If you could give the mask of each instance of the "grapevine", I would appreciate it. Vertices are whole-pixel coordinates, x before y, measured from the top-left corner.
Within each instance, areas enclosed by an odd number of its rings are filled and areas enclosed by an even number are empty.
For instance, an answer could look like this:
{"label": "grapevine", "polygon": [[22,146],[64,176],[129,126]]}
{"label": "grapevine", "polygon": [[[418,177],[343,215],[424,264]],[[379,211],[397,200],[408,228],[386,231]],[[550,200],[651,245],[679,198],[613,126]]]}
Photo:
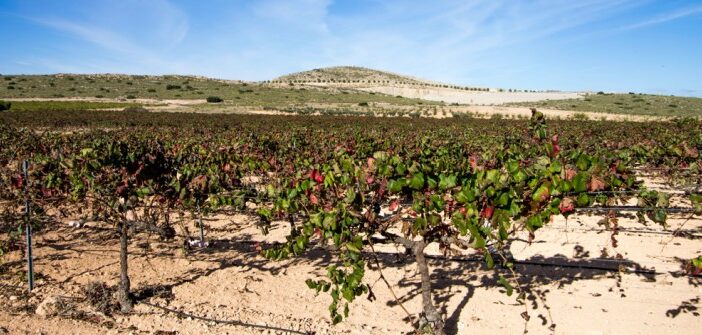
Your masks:
{"label": "grapevine", "polygon": [[[471,122],[378,120],[366,118],[231,117],[221,120],[204,116],[185,127],[173,127],[179,122],[168,114],[132,115],[141,124],[129,126],[129,112],[100,115],[67,111],[57,113],[65,122],[57,129],[55,115],[40,119],[21,112],[1,116],[7,122],[0,126],[0,159],[0,192],[5,222],[20,222],[14,206],[23,200],[25,183],[38,218],[47,217],[46,209],[73,210],[75,215],[112,223],[120,235],[122,272],[120,298],[123,312],[131,310],[127,241],[135,231],[148,229],[167,241],[176,235],[168,217],[173,212],[189,212],[193,218],[223,211],[246,211],[249,203],[265,233],[274,221],[286,221],[291,231],[285,242],[262,249],[260,255],[273,261],[305,254],[310,248],[331,248],[338,261],[328,267],[324,278],[305,278],[308,288],[331,295],[330,318],[334,324],[343,321],[351,312],[355,298],[372,293],[364,278],[375,258],[374,243],[392,243],[404,247],[413,258],[421,277],[422,309],[412,326],[442,334],[446,324],[432,300],[431,270],[426,262],[425,247],[436,242],[447,255],[459,249],[477,252],[488,269],[505,270],[498,282],[508,294],[522,294],[509,248],[520,232],[526,232],[531,240],[556,215],[570,216],[580,210],[610,208],[634,199],[640,221],[665,225],[672,208],[669,193],[644,188],[637,176],[637,169],[659,170],[664,177],[680,180],[680,169],[700,179],[702,141],[699,124],[628,124],[614,125],[562,122],[547,123],[542,114],[534,110],[529,124],[518,121],[475,120]],[[702,192],[693,188],[683,194],[693,215],[702,215]],[[26,158],[32,162],[28,183],[18,173],[18,162]],[[700,259],[687,257],[691,274],[698,276]],[[614,232],[618,231],[615,216],[607,216]],[[12,249],[11,234],[1,249]],[[76,132],[58,132],[69,124]],[[19,124],[32,125],[35,129],[19,128]],[[17,227],[10,225],[2,229],[13,232]]]}

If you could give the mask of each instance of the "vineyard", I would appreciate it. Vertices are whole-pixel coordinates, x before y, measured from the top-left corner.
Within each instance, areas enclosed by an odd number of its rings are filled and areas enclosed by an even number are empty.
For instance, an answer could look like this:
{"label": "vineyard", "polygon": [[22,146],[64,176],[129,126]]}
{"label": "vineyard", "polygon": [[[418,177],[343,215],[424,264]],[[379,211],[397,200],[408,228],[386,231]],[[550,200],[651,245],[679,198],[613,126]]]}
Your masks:
{"label": "vineyard", "polygon": [[[534,109],[530,120],[223,115],[58,110],[42,113],[16,111],[0,114],[0,280],[7,302],[2,312],[28,324],[32,314],[50,304],[57,324],[70,320],[90,325],[89,331],[185,333],[395,333],[436,334],[488,331],[487,323],[504,332],[573,333],[579,329],[563,328],[563,314],[551,308],[550,297],[565,285],[577,288],[585,279],[614,278],[610,299],[626,299],[630,291],[659,290],[665,326],[692,333],[699,321],[702,223],[702,123],[696,119],[644,123],[550,120]],[[183,331],[170,319],[153,328],[133,326],[137,315],[158,313],[209,327]],[[38,252],[34,273],[26,271],[26,228],[32,227]],[[241,292],[242,301],[197,297],[220,287]],[[578,239],[588,233],[603,235],[606,242],[586,251]],[[254,276],[261,273],[285,290],[267,295]],[[563,253],[551,256],[545,240],[564,240]],[[173,305],[185,288],[197,292],[190,302]],[[393,324],[384,328],[355,328],[347,324],[360,322]],[[372,320],[381,310],[392,310],[393,320]],[[628,244],[664,240],[664,244],[639,245],[639,255]],[[280,320],[270,307],[280,303],[278,312],[293,319]],[[27,293],[26,280],[35,277],[36,290]],[[306,311],[325,311],[324,318],[307,317]],[[645,257],[658,259],[654,266],[641,262]],[[230,277],[220,274],[231,269],[241,271]],[[197,307],[215,312],[198,315]],[[239,314],[221,312],[235,307]],[[209,279],[205,288],[194,284]],[[627,315],[623,309],[608,312]],[[89,261],[92,267],[77,266]]]}

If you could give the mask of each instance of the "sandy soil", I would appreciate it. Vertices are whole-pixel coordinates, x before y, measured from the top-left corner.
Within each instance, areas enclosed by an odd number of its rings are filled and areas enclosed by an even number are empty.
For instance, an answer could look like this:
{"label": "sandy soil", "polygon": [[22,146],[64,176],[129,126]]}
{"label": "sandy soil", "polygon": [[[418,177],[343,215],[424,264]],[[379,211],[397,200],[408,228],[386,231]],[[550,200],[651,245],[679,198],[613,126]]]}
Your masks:
{"label": "sandy soil", "polygon": [[408,98],[416,98],[434,101],[442,101],[448,103],[454,103],[474,105],[496,105],[514,102],[527,102],[547,100],[573,99],[582,97],[583,93],[568,92],[484,92],[460,90],[449,88],[422,87],[420,88],[408,86],[407,87],[397,86],[376,86],[372,87],[357,88],[363,91],[382,93],[395,96],[402,96]]}
{"label": "sandy soil", "polygon": [[[572,111],[552,109],[537,108],[539,112],[544,113],[545,117],[553,119],[557,118],[568,119],[566,118],[583,117],[592,120],[630,121],[641,122],[656,120],[663,120],[669,118],[660,117],[637,115],[613,114],[605,113]],[[514,117],[524,117],[529,118],[531,114],[530,108],[520,107],[494,106],[469,106],[464,108],[467,112],[482,113],[486,116],[490,116],[494,114],[499,114]]]}
{"label": "sandy soil", "polygon": [[[113,229],[104,223],[91,222],[79,229],[59,222],[35,239],[35,264],[38,275],[37,288],[30,295],[25,294],[20,274],[24,265],[20,251],[12,252],[0,258],[0,333],[25,334],[401,334],[412,331],[386,285],[379,278],[378,268],[371,266],[364,280],[372,286],[376,301],[360,296],[352,305],[350,318],[337,326],[329,324],[327,307],[331,297],[316,294],[303,283],[306,278],[322,278],[331,260],[331,250],[316,247],[301,258],[272,263],[257,255],[255,241],[265,243],[283,240],[288,227],[279,221],[269,235],[262,235],[252,218],[242,215],[210,217],[206,222],[210,247],[183,252],[183,235],[173,242],[163,242],[141,233],[131,240],[130,271],[133,292],[141,298],[132,314],[108,316],[97,312],[83,301],[83,286],[95,280],[114,285],[118,282],[118,240]],[[699,312],[702,280],[682,275],[679,257],[692,258],[701,253],[702,219],[672,218],[667,230],[653,223],[641,225],[632,217],[619,218],[618,248],[611,247],[611,232],[598,224],[601,218],[582,214],[568,219],[559,217],[538,232],[532,245],[517,242],[510,248],[518,262],[519,281],[530,293],[526,305],[520,304],[496,283],[498,272],[486,269],[470,252],[452,260],[439,257],[430,259],[436,299],[447,319],[451,334],[512,334],[528,330],[530,334],[699,334]],[[394,245],[378,246],[382,271],[405,306],[412,313],[420,312],[419,281],[414,264]],[[65,307],[59,316],[37,316],[37,306],[51,297],[63,300]],[[433,245],[426,253],[439,256],[437,248]],[[674,237],[671,232],[677,229],[685,236]],[[162,290],[157,294],[153,293],[155,285]]]}
{"label": "sandy soil", "polygon": [[[208,105],[204,99],[170,99],[165,100],[153,99],[136,99],[128,101],[153,106],[147,106],[148,110],[162,112],[205,113],[210,114],[247,114],[270,115],[292,115],[288,113],[269,110],[263,110],[258,107],[239,106],[224,104],[214,106]],[[442,118],[453,117],[454,114],[468,114],[473,117],[484,118],[489,118],[495,115],[511,118],[529,118],[531,114],[530,108],[522,107],[492,106],[488,105],[462,105],[460,106],[435,106],[443,112],[432,115],[423,114],[423,117]],[[664,120],[669,118],[650,116],[598,113],[539,108],[539,111],[543,112],[547,118],[555,119],[560,118],[564,119],[578,117],[593,120],[626,121],[641,122],[656,120]],[[86,101],[109,102],[123,102],[119,99],[71,98],[26,98],[21,99],[6,99],[12,101]],[[520,93],[498,92],[469,92],[453,90],[465,94],[484,94],[493,96],[499,100],[504,96],[508,101],[511,95],[520,95],[557,94],[555,93]],[[400,106],[380,103],[376,105],[383,110],[390,111],[394,110],[412,112],[422,108],[433,108],[433,106]],[[330,104],[312,103],[308,106],[322,109],[327,108],[333,109],[339,107],[352,108],[356,105],[342,104]],[[383,112],[378,112],[376,116],[383,116]],[[534,100],[543,100],[543,96]],[[521,101],[534,101],[532,100],[517,100]]]}

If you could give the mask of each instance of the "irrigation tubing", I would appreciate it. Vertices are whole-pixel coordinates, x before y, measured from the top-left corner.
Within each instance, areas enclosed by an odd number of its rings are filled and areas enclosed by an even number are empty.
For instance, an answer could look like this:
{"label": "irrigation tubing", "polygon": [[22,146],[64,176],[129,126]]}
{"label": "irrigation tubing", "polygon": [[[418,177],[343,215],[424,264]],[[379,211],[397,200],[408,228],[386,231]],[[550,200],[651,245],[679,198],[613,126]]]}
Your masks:
{"label": "irrigation tubing", "polygon": [[144,301],[140,301],[137,303],[142,304],[169,312],[177,315],[181,317],[190,317],[190,318],[208,322],[212,322],[220,324],[224,324],[238,326],[262,329],[270,330],[278,332],[292,333],[293,334],[308,335],[312,333],[308,332],[304,332],[295,330],[272,326],[263,325],[248,323],[242,321],[220,320],[196,315],[180,311],[154,304]]}
{"label": "irrigation tubing", "polygon": [[[690,230],[686,230],[677,232],[673,231],[660,231],[637,229],[626,228],[618,227],[617,231],[621,233],[638,234],[666,235],[672,235],[677,237],[679,233],[679,237],[687,237],[691,239],[702,239],[702,234],[694,234],[697,232],[702,232],[700,231]],[[572,228],[558,227],[546,226],[540,229],[549,229],[562,231],[567,232],[580,232],[584,233],[595,232],[611,232],[613,229],[584,229]]]}

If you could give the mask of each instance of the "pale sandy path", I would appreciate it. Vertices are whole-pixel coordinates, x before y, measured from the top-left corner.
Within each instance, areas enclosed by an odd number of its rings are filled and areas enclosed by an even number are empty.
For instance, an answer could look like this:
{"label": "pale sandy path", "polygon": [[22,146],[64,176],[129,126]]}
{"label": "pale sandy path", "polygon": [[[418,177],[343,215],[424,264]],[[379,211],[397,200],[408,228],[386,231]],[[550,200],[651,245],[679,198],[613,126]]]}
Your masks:
{"label": "pale sandy path", "polygon": [[[399,84],[398,83],[383,85],[360,83],[320,83],[308,82],[301,85],[308,87],[328,88],[337,89],[350,89],[368,92],[372,92],[385,94],[393,96],[397,96],[449,103],[454,103],[474,105],[497,105],[514,102],[527,102],[547,100],[575,99],[583,97],[585,93],[581,92],[542,91],[536,92],[510,92],[507,90],[500,91],[494,88],[487,91],[475,91],[460,89],[449,87],[438,87],[417,85]],[[277,87],[284,87],[286,85],[276,84]]]}
{"label": "pale sandy path", "polygon": [[474,105],[496,105],[514,102],[529,102],[547,100],[556,100],[581,98],[584,94],[575,92],[496,92],[492,91],[488,92],[483,92],[460,90],[448,88],[433,88],[429,87],[425,88],[386,86],[376,86],[374,87],[358,88],[362,91],[382,93],[395,96],[402,96],[408,98],[415,98],[434,101],[442,101],[446,103],[454,103]]}
{"label": "pale sandy path", "polygon": [[[670,118],[650,116],[636,115],[614,114],[591,112],[586,112],[574,111],[551,109],[537,108],[538,111],[543,113],[546,117],[551,119],[558,118],[566,119],[571,118],[585,118],[591,120],[631,121],[638,122],[642,122],[656,120],[665,120]],[[515,117],[530,117],[531,113],[530,108],[524,107],[490,106],[469,106],[464,109],[470,112],[484,113],[487,116],[498,114]]]}

